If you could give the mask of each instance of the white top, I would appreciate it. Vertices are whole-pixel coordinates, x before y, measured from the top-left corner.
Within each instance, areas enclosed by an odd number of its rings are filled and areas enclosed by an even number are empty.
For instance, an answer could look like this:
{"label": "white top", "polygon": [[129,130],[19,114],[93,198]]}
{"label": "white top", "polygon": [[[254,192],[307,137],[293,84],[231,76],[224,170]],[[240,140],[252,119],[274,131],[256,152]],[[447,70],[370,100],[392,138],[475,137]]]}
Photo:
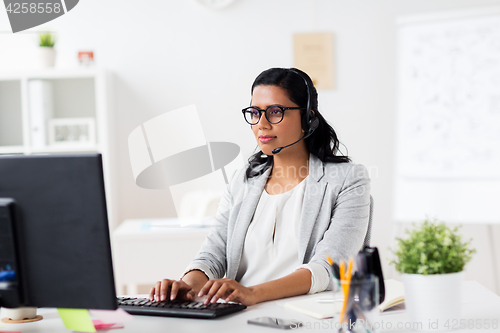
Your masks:
{"label": "white top", "polygon": [[277,195],[270,195],[263,190],[245,238],[240,265],[235,279],[245,286],[251,286],[284,277],[300,268],[305,268],[310,270],[312,274],[310,294],[327,289],[329,282],[329,273],[319,264],[303,264],[299,261],[298,250],[299,229],[306,181],[307,177],[291,190]]}

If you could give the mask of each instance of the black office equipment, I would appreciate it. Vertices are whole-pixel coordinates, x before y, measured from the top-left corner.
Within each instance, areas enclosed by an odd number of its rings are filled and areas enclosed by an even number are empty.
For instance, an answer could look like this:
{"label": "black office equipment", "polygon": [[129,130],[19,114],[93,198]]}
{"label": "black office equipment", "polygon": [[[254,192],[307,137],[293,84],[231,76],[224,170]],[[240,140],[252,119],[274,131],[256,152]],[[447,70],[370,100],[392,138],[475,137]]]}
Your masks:
{"label": "black office equipment", "polygon": [[16,239],[20,233],[16,230],[14,211],[14,200],[10,199],[0,199],[0,305],[7,307],[19,307],[24,301],[24,289],[19,277],[21,270],[19,261],[20,255],[17,245],[19,243]]}
{"label": "black office equipment", "polygon": [[189,301],[177,301],[179,300],[169,301],[155,302],[145,298],[123,297],[118,297],[118,306],[131,314],[140,315],[192,318],[207,319],[215,318],[237,312],[245,309],[246,305],[231,303],[217,303],[205,305],[201,302]]}
{"label": "black office equipment", "polygon": [[[8,156],[0,156],[0,198],[11,200],[10,208],[14,213],[14,225],[19,233],[16,237],[16,246],[20,253],[18,260],[21,268],[16,277],[25,288],[18,297],[21,306],[72,308],[117,309],[112,263],[101,156],[97,154],[64,156],[60,155]],[[11,288],[0,288],[0,306],[16,306],[11,300]],[[11,258],[9,250],[1,246],[0,257]],[[0,226],[0,233],[6,237],[11,237],[12,232]],[[15,269],[15,265],[10,265],[10,269]],[[5,265],[1,269],[8,271]]]}
{"label": "black office equipment", "polygon": [[356,259],[357,272],[360,278],[370,274],[375,276],[378,278],[379,304],[383,302],[385,298],[385,287],[381,263],[377,247],[372,247],[364,246],[362,250],[357,254]]}

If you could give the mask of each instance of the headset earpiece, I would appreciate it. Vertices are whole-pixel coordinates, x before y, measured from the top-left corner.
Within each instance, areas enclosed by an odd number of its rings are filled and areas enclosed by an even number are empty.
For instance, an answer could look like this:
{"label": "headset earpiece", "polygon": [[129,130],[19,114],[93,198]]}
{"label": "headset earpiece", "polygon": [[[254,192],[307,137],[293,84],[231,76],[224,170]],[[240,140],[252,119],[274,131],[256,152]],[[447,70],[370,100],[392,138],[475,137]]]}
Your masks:
{"label": "headset earpiece", "polygon": [[312,132],[313,132],[317,129],[319,125],[319,121],[318,117],[314,116],[313,117],[309,122],[308,132],[312,134]]}
{"label": "headset earpiece", "polygon": [[316,117],[311,109],[311,89],[307,80],[303,75],[294,69],[290,69],[290,71],[296,74],[302,78],[305,84],[307,91],[307,99],[306,110],[301,120],[301,124],[304,131],[306,131],[310,135],[316,130],[319,125],[319,119]]}

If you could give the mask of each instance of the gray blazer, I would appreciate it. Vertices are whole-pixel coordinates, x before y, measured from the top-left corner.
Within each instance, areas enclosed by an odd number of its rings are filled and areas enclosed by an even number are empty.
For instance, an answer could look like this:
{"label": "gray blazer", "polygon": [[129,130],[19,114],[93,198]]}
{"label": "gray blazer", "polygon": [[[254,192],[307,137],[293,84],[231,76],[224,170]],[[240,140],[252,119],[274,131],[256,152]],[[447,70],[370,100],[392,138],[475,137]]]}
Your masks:
{"label": "gray blazer", "polygon": [[[370,180],[366,169],[363,165],[348,163],[324,163],[311,153],[309,163],[309,176],[306,181],[300,228],[298,251],[299,261],[303,263],[318,263],[330,272],[326,257],[327,253],[336,263],[342,259],[347,260],[361,249],[368,226],[370,198]],[[235,279],[240,263],[246,233],[271,170],[271,167],[261,175],[245,180],[245,167],[234,174],[220,202],[213,227],[195,258],[186,270],[201,269],[211,280],[225,277]],[[333,285],[330,280],[330,290]]]}

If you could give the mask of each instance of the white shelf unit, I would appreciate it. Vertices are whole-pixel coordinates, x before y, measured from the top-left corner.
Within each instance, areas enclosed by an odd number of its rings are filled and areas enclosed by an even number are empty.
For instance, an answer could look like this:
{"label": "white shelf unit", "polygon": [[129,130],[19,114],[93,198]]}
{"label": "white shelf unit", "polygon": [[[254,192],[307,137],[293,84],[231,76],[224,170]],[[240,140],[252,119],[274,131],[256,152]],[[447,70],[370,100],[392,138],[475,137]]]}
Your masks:
{"label": "white shelf unit", "polygon": [[[29,71],[0,73],[0,154],[54,154],[96,152],[102,154],[110,227],[114,226],[112,198],[111,192],[112,186],[110,167],[110,147],[109,140],[111,136],[108,118],[109,103],[107,96],[108,85],[107,72],[101,69],[92,68],[88,69],[48,69]],[[49,81],[52,87],[53,111],[53,118],[93,118],[95,122],[95,143],[87,144],[78,143],[74,144],[69,143],[50,145],[47,141],[45,147],[33,147],[31,143],[30,124],[30,101],[29,84],[30,80],[40,80]]]}

